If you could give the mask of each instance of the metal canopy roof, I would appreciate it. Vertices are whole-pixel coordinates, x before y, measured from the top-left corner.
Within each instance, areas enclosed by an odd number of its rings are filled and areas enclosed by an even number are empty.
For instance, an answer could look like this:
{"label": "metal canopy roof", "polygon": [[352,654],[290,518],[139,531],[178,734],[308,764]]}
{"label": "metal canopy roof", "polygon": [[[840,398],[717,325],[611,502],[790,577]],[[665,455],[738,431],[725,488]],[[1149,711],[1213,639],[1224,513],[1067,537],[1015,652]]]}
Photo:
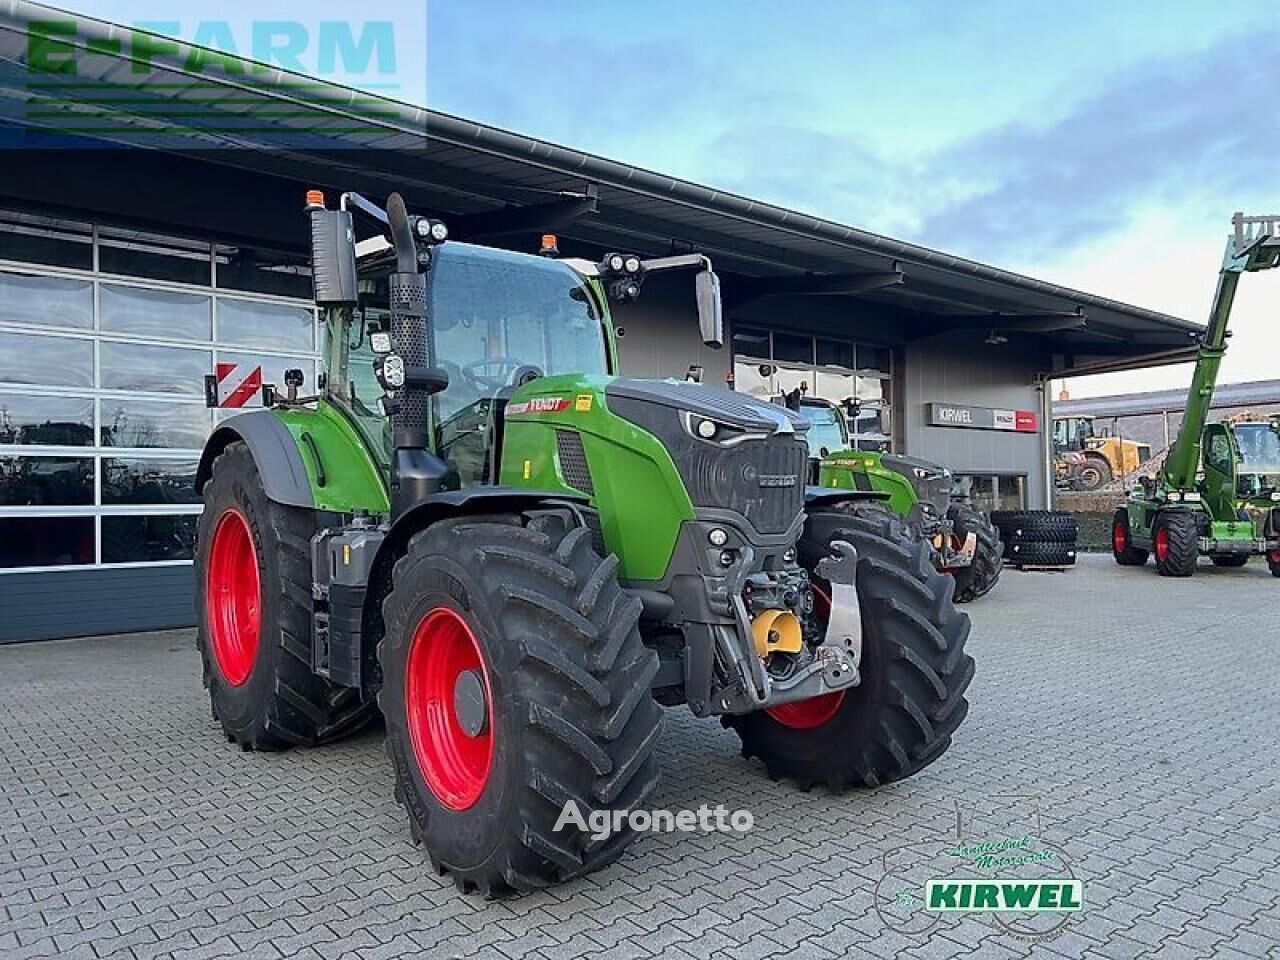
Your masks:
{"label": "metal canopy roof", "polygon": [[[1115,395],[1053,402],[1054,416],[1089,416],[1104,417],[1144,415],[1183,411],[1188,393],[1184,388],[1127,395]],[[1220,385],[1214,389],[1213,404],[1214,409],[1257,407],[1280,405],[1280,379]]]}
{"label": "metal canopy roof", "polygon": [[[1169,316],[532,138],[241,60],[244,73],[188,69],[195,46],[176,41],[177,54],[153,55],[140,73],[128,45],[134,30],[19,0],[0,0],[0,121],[58,136],[140,145],[277,176],[381,196],[398,189],[413,206],[447,215],[456,235],[479,237],[551,229],[580,243],[654,253],[699,249],[730,277],[725,294],[807,293],[852,296],[893,308],[906,340],[956,329],[990,330],[993,335],[1034,336],[1048,351],[1064,355],[1064,371],[1102,362],[1114,368],[1186,360],[1201,326]],[[76,84],[26,70],[29,23],[62,16],[77,21]],[[176,125],[174,104],[193,116]]]}

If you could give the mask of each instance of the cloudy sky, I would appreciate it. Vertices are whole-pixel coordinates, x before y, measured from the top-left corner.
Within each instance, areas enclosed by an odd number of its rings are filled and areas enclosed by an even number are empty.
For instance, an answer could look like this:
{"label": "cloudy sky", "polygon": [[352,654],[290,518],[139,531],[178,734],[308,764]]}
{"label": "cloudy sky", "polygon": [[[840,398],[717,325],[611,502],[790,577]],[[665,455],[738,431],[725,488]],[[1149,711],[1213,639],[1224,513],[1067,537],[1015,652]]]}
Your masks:
{"label": "cloudy sky", "polygon": [[[436,108],[1199,321],[1206,316],[1232,211],[1280,213],[1280,130],[1272,100],[1280,68],[1280,28],[1269,7],[1191,2],[947,3],[801,2],[521,2],[433,0],[428,10],[428,100]],[[1236,334],[1223,371],[1228,380],[1280,377],[1280,272],[1246,277],[1237,304]],[[1186,367],[1074,381],[1074,396],[1186,385]]]}
{"label": "cloudy sky", "polygon": [[[429,0],[363,0],[357,7],[331,0],[70,0],[66,6],[119,21],[174,20],[187,40],[215,19],[299,18],[312,26],[329,19],[396,17],[399,85],[392,95],[450,112],[1194,320],[1207,315],[1231,212],[1280,213],[1275,163],[1280,147],[1273,97],[1280,70],[1280,26],[1268,6],[1181,0],[1114,2],[929,2],[700,0]],[[1228,381],[1280,377],[1280,271],[1245,278],[1237,305],[1234,340],[1223,369]],[[1186,367],[1073,381],[1076,396],[1186,385]]]}

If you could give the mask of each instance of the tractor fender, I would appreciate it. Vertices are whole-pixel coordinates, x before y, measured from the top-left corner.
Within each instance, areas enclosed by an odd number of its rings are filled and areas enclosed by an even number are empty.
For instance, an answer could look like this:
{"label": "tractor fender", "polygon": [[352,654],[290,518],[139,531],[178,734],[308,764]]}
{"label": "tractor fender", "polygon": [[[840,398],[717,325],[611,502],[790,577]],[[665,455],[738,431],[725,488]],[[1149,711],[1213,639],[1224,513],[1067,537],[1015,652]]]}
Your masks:
{"label": "tractor fender", "polygon": [[397,560],[406,552],[409,539],[417,532],[436,522],[459,516],[479,516],[525,510],[541,506],[559,506],[573,508],[587,506],[589,499],[558,491],[547,491],[509,486],[483,486],[440,492],[430,495],[394,521],[379,546],[371,564],[363,606],[364,636],[381,636],[381,605],[390,588],[392,570]]}
{"label": "tractor fender", "polygon": [[891,493],[884,491],[831,488],[810,485],[806,487],[804,500],[806,509],[849,501],[888,501],[891,497]]}
{"label": "tractor fender", "polygon": [[386,538],[388,542],[400,538],[406,540],[413,533],[431,523],[454,516],[472,514],[489,514],[517,511],[544,504],[553,503],[564,506],[582,507],[588,504],[588,498],[560,491],[540,490],[500,485],[493,485],[443,491],[430,495],[408,510],[393,522]]}
{"label": "tractor fender", "polygon": [[315,502],[305,463],[290,431],[272,412],[263,410],[238,415],[227,420],[216,429],[207,441],[198,466],[195,482],[196,493],[201,493],[211,474],[213,462],[231,442],[243,441],[248,447],[261,478],[266,496],[274,502],[286,505],[314,509]]}
{"label": "tractor fender", "polygon": [[499,485],[441,491],[427,497],[392,522],[374,559],[371,581],[388,574],[391,566],[404,551],[411,536],[420,530],[440,520],[469,515],[476,516],[525,510],[540,506],[559,506],[573,508],[588,506],[589,498],[557,491],[548,491]]}

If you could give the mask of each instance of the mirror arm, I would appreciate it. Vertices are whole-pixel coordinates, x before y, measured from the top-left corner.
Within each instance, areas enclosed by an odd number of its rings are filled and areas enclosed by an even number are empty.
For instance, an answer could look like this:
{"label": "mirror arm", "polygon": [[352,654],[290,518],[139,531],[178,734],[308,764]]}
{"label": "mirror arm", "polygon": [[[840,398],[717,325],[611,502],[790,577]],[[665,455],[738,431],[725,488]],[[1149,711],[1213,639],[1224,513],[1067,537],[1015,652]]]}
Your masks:
{"label": "mirror arm", "polygon": [[712,270],[711,260],[704,255],[695,253],[643,260],[642,267],[644,272],[691,267]]}

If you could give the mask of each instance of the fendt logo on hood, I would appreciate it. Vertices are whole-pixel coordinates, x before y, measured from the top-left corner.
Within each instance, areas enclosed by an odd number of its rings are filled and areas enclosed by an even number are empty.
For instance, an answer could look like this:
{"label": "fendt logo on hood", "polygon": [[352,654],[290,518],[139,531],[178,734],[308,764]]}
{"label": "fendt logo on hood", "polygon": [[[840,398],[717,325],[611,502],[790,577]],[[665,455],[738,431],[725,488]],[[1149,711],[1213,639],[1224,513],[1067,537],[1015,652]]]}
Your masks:
{"label": "fendt logo on hood", "polygon": [[793,474],[759,474],[754,464],[745,464],[742,470],[743,480],[749,483],[754,481],[762,488],[787,488],[796,486],[798,482],[798,476]]}

